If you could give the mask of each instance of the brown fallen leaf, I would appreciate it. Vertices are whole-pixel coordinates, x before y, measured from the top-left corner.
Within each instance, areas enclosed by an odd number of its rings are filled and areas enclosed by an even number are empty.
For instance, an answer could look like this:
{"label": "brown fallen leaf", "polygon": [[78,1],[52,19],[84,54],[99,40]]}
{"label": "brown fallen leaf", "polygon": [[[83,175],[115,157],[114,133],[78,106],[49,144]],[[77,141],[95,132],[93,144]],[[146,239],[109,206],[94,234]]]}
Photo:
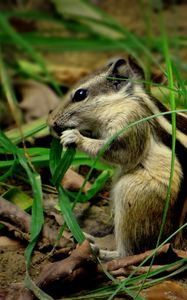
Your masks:
{"label": "brown fallen leaf", "polygon": [[[113,260],[105,263],[104,265],[109,272],[112,271],[130,266],[135,265],[135,266],[139,264],[150,255],[153,251],[154,250],[149,250],[143,253],[131,256],[129,256]],[[166,244],[156,252],[156,257],[161,257],[162,255],[162,261],[165,261],[165,263],[168,263],[168,258],[170,258],[170,261],[175,261],[179,259],[179,258],[175,252],[172,249],[170,244]]]}
{"label": "brown fallen leaf", "polygon": [[164,282],[149,288],[142,291],[141,294],[143,296],[148,300],[186,300],[187,298],[187,289],[185,288],[181,285],[173,281],[164,281]]}
{"label": "brown fallen leaf", "polygon": [[179,249],[173,249],[173,250],[177,255],[179,258],[186,258],[187,256],[187,251],[186,251]]}
{"label": "brown fallen leaf", "polygon": [[0,236],[0,250],[2,246],[3,248],[7,248],[6,247],[13,249],[18,249],[22,247],[21,243],[19,241],[11,239],[5,236]]}
{"label": "brown fallen leaf", "polygon": [[[0,217],[1,223],[5,225],[10,231],[14,231],[16,236],[22,239],[29,241],[29,237],[31,222],[31,217],[29,214],[22,210],[14,204],[0,196]],[[42,239],[38,242],[38,246],[40,249],[48,245],[53,245],[57,241],[60,228],[61,227],[56,224],[55,220],[51,220],[51,222],[46,223],[43,225],[42,236],[41,234]],[[67,248],[66,249],[67,253],[74,247],[74,243],[73,243],[72,239],[69,239],[62,236],[58,242],[58,246]]]}
{"label": "brown fallen leaf", "polygon": [[[152,265],[151,269],[149,266],[144,266],[137,268],[136,266],[132,265],[130,266],[129,266],[112,271],[110,271],[110,275],[111,274],[116,277],[121,277],[121,276],[125,277],[129,276],[132,272],[136,271],[136,276],[140,275],[145,274],[148,272],[150,272],[158,270],[162,268],[164,266],[162,265]],[[166,274],[170,273],[169,274],[173,272],[182,266],[184,264],[180,263],[182,264],[176,264],[175,266],[165,269],[162,273]]]}
{"label": "brown fallen leaf", "polygon": [[61,228],[62,227],[57,224],[55,219],[52,219],[48,217],[45,217],[45,223],[43,226],[42,234],[42,238],[38,243],[38,248],[41,249],[49,245],[53,245],[56,243],[57,248],[62,248],[64,249],[64,253],[68,254],[70,250],[71,250],[74,248],[75,244],[73,240],[72,235],[72,234],[68,232],[70,231],[64,230],[63,235],[58,241],[58,236]]}
{"label": "brown fallen leaf", "polygon": [[5,200],[4,198],[0,196],[0,217],[1,221],[5,220],[7,224],[9,220],[10,224],[14,226],[18,229],[24,232],[28,233],[30,229],[31,223],[31,218],[29,214],[22,210],[18,208],[19,207],[13,204],[9,201]]}
{"label": "brown fallen leaf", "polygon": [[56,262],[46,265],[40,274],[37,280],[36,284],[43,290],[50,295],[54,297],[54,296],[61,295],[72,292],[74,290],[79,289],[84,286],[85,287],[88,282],[91,282],[97,272],[97,265],[94,257],[92,254],[91,248],[89,243],[86,239],[82,244],[72,251],[71,255],[67,258],[61,261]]}
{"label": "brown fallen leaf", "polygon": [[26,122],[27,122],[31,121],[48,114],[50,110],[54,109],[59,103],[60,99],[51,88],[44,84],[33,80],[27,80],[23,81],[19,81],[15,82],[15,85],[19,92],[22,98],[22,100],[20,104],[20,106],[24,113],[24,118]]}
{"label": "brown fallen leaf", "polygon": [[[153,252],[153,250],[149,250],[144,253],[138,254],[139,255],[130,256],[112,260],[108,262],[102,264],[103,267],[114,276],[126,276],[130,275],[132,271],[136,270],[136,275],[146,274],[149,269],[149,263],[150,259],[146,264],[148,266],[143,266],[136,269],[136,266],[141,263],[145,259]],[[152,265],[151,270],[151,271],[160,269],[162,266],[170,263],[175,262],[183,258],[187,257],[187,251],[173,249],[170,244],[165,244],[162,248],[158,250],[155,256],[154,265]],[[166,273],[171,273],[176,270],[180,268],[183,264],[184,263],[179,263],[172,267],[169,267],[162,272]],[[99,269],[101,268],[99,265]]]}
{"label": "brown fallen leaf", "polygon": [[[65,189],[75,191],[79,191],[84,181],[84,177],[79,174],[70,168],[71,169],[68,169],[64,176],[62,180],[62,184]],[[84,194],[85,192],[86,194],[91,187],[91,184],[88,182],[87,182],[84,187],[83,190]]]}

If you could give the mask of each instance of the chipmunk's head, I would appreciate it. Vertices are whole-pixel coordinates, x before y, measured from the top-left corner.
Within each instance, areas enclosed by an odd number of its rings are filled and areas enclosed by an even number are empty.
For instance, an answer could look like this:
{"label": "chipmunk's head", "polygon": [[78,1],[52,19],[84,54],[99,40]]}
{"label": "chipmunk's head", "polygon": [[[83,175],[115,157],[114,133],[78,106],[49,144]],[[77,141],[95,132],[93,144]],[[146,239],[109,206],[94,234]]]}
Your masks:
{"label": "chipmunk's head", "polygon": [[135,86],[143,87],[144,74],[141,68],[131,59],[127,61],[121,58],[110,63],[101,70],[88,76],[79,82],[66,96],[63,102],[49,115],[48,122],[49,126],[57,135],[61,135],[61,132],[67,129],[71,129],[75,128],[86,135],[99,136],[96,132],[100,127],[105,117],[107,121],[108,108],[111,112],[119,103],[130,97],[134,94]]}

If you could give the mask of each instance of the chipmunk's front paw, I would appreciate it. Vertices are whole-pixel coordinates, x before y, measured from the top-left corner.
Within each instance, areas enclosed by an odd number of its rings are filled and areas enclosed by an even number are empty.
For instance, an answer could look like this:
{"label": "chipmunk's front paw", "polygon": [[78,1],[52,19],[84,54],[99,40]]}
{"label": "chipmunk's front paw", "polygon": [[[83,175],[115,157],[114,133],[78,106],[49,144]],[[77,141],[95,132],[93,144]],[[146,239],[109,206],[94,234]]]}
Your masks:
{"label": "chipmunk's front paw", "polygon": [[60,138],[60,140],[63,145],[63,147],[67,148],[68,146],[72,144],[76,144],[76,145],[80,144],[80,143],[82,139],[82,137],[80,133],[77,129],[67,129],[69,130],[65,130],[62,134]]}

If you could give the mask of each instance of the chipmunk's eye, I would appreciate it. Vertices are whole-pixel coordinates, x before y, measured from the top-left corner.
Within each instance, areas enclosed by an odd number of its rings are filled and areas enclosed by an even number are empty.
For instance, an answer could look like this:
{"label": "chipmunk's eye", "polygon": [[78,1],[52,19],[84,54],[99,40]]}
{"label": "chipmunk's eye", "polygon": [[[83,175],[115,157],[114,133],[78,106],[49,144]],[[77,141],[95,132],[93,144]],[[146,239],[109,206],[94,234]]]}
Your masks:
{"label": "chipmunk's eye", "polygon": [[87,95],[87,90],[85,89],[78,89],[75,93],[72,99],[73,102],[78,102],[83,100],[86,99]]}

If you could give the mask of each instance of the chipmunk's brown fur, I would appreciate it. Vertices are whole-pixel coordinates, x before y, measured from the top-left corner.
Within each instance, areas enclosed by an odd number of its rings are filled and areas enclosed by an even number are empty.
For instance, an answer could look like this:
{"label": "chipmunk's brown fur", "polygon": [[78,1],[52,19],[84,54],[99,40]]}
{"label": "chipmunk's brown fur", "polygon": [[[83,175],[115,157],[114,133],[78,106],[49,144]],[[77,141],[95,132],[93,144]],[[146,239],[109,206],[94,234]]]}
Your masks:
{"label": "chipmunk's brown fur", "polygon": [[[138,124],[125,131],[113,141],[103,155],[103,159],[116,166],[118,170],[114,182],[111,194],[114,204],[114,219],[116,243],[119,255],[130,255],[154,248],[159,234],[165,202],[168,190],[171,164],[171,142],[172,138],[171,115],[158,117]],[[82,81],[69,93],[61,105],[50,114],[48,123],[50,127],[60,135],[64,147],[74,142],[79,149],[92,156],[96,156],[109,139],[117,132],[126,126],[143,118],[167,110],[164,106],[151,96],[146,93],[143,83],[144,78],[142,70],[131,59],[127,62],[122,59],[118,60]],[[178,228],[180,216],[187,192],[185,181],[187,177],[187,134],[187,117],[183,114],[177,114],[177,127],[176,154],[170,201],[169,209],[162,239],[166,238]]]}

